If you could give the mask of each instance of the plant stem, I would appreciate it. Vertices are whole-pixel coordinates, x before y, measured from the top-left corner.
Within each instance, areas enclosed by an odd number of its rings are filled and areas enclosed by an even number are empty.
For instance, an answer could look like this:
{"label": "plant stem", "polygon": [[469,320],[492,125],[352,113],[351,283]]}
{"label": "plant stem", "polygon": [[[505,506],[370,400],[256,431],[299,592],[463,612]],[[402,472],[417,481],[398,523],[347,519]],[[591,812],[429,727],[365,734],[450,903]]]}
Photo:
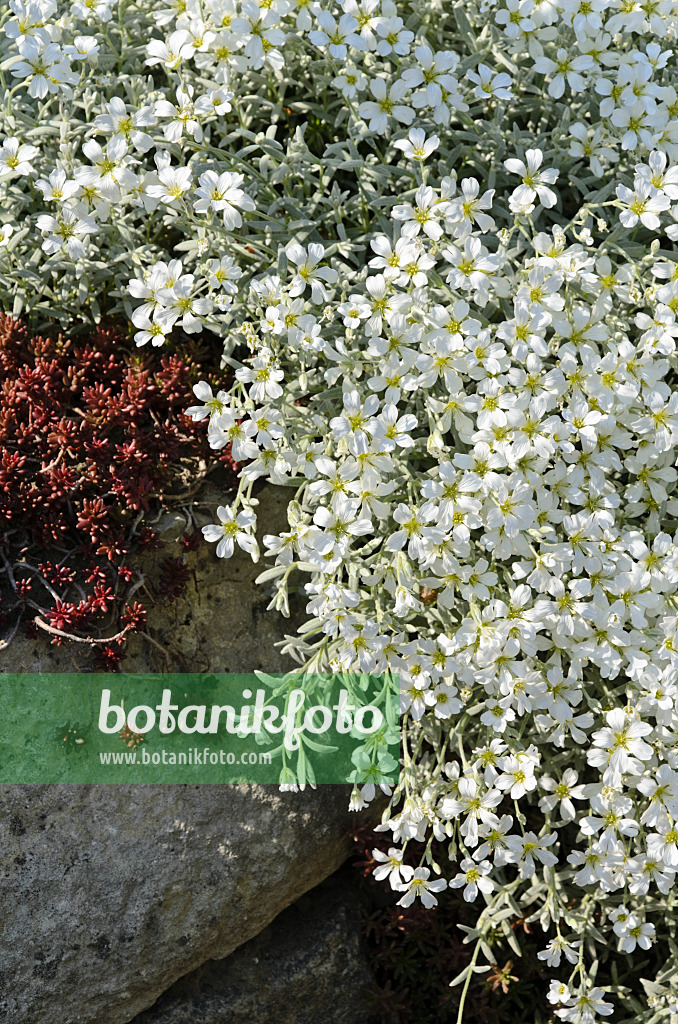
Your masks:
{"label": "plant stem", "polygon": [[468,972],[461,995],[458,1012],[456,1024],[462,1024],[463,1020],[463,1013],[467,994],[473,974],[473,969],[476,963],[479,952],[482,939],[478,937],[471,962],[469,965]]}

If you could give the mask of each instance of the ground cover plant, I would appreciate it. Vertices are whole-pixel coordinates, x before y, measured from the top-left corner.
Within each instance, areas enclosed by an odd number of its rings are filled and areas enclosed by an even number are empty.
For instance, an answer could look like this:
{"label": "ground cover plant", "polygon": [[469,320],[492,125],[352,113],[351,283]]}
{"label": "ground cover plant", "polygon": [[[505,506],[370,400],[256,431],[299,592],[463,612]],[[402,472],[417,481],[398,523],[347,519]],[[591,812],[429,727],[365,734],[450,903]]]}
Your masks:
{"label": "ground cover plant", "polygon": [[[678,311],[678,101],[675,47],[678,19],[671,0],[483,0],[477,3],[269,0],[194,0],[138,5],[130,0],[13,0],[4,8],[0,177],[3,196],[0,295],[7,310],[33,319],[128,315],[139,346],[180,346],[183,336],[207,331],[223,339],[223,368],[234,371],[232,386],[197,385],[190,415],[204,422],[215,453],[229,445],[242,468],[238,492],[204,534],[223,558],[239,546],[258,558],[255,481],[290,487],[288,532],[263,537],[272,607],[286,611],[290,588],[306,594],[309,621],[286,649],[311,670],[398,671],[402,685],[403,773],[380,828],[390,839],[376,872],[403,904],[432,906],[448,886],[480,910],[467,935],[473,960],[460,978],[459,1018],[474,975],[487,970],[497,929],[520,950],[516,919],[540,930],[552,1014],[565,1021],[670,1019],[678,1014],[674,885],[678,863],[678,615],[676,315]],[[374,796],[372,781],[354,791],[355,807]]]}
{"label": "ground cover plant", "polygon": [[[149,606],[179,597],[188,579],[187,552],[195,548],[199,536],[187,531],[174,558],[152,526],[164,509],[190,505],[191,493],[206,471],[209,449],[199,425],[183,414],[186,390],[204,373],[208,346],[193,341],[181,354],[165,352],[142,356],[116,327],[99,328],[75,341],[55,331],[43,338],[7,315],[0,318],[0,650],[8,646],[19,630],[58,645],[71,642],[79,664],[114,671],[122,663],[131,634],[144,633]],[[236,477],[225,452],[224,483]],[[138,571],[141,554],[155,551],[144,572]]]}

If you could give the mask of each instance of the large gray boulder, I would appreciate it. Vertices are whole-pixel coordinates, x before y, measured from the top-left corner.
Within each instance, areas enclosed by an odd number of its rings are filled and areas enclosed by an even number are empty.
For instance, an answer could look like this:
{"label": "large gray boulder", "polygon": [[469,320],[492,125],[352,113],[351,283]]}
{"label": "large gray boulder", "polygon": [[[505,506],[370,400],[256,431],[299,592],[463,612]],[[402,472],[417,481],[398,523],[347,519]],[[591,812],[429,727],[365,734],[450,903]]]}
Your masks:
{"label": "large gray boulder", "polygon": [[362,907],[358,891],[345,881],[331,879],[298,900],[261,933],[223,960],[209,962],[174,985],[155,1005],[135,1019],[134,1024],[249,1024],[367,1024],[373,981],[366,954],[361,943]]}
{"label": "large gray boulder", "polygon": [[280,793],[276,787],[240,786],[129,786],[13,786],[0,789],[0,950],[0,1019],[11,1024],[122,1024],[153,1003],[176,980],[208,960],[222,958],[264,929],[281,911],[338,868],[348,853],[348,832],[356,817],[347,811],[350,786],[325,786],[299,793]]}

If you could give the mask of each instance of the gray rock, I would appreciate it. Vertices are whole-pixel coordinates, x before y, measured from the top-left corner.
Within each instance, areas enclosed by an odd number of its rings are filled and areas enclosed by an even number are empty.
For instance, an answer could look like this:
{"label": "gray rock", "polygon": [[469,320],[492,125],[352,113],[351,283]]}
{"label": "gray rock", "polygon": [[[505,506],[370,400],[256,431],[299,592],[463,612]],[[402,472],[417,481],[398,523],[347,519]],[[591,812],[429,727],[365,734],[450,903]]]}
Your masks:
{"label": "gray rock", "polygon": [[129,786],[13,786],[0,789],[0,1020],[15,1024],[123,1024],[154,1002],[176,980],[210,959],[221,959],[265,928],[281,911],[338,868],[348,852],[347,832],[357,818],[347,812],[349,786],[325,786],[299,793],[280,793],[275,786]]}
{"label": "gray rock", "polygon": [[[198,551],[188,556],[191,575],[184,597],[171,604],[156,606],[149,617],[149,633],[167,652],[172,670],[192,671],[248,672],[257,669],[279,673],[292,667],[292,663],[274,645],[288,634],[295,634],[297,625],[306,618],[303,598],[291,603],[292,616],[288,618],[267,608],[270,598],[264,587],[255,585],[255,578],[267,567],[263,562],[255,563],[238,547],[232,559],[217,559],[215,545],[201,541]],[[286,514],[287,502],[294,493],[290,489],[268,485],[258,494],[259,545],[263,534],[289,529]],[[159,648],[133,636],[129,646],[129,656],[123,667],[127,670],[166,671],[168,664]],[[165,544],[160,557],[176,556],[181,550],[174,540],[186,529],[186,521],[179,513],[164,516],[158,527]],[[216,507],[224,502],[224,496],[208,484],[192,512],[198,527],[216,521]]]}
{"label": "gray rock", "polygon": [[360,940],[362,908],[358,892],[351,885],[329,881],[306,895],[285,911],[259,935],[223,960],[211,961],[177,983],[151,1008],[135,1019],[134,1024],[264,1024],[366,1024],[373,979]]}

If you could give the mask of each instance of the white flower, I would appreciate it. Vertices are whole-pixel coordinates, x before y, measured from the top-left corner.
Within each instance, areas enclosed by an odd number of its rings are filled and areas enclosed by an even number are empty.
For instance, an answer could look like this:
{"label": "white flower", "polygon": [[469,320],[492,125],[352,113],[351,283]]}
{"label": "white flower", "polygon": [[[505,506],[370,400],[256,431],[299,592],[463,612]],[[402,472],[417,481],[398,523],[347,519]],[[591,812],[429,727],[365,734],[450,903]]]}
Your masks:
{"label": "white flower", "polygon": [[605,714],[606,727],[593,733],[593,748],[588,751],[587,758],[589,764],[599,767],[608,765],[611,770],[618,772],[636,771],[642,773],[642,762],[649,760],[652,755],[652,748],[641,738],[652,733],[652,728],[650,724],[634,718],[621,709],[615,709]]}
{"label": "white flower", "polygon": [[402,233],[409,238],[415,238],[422,230],[431,240],[438,241],[444,232],[439,219],[445,212],[445,204],[441,202],[433,188],[422,184],[415,193],[415,205],[407,203],[394,206],[392,213],[393,218],[404,222]]}
{"label": "white flower", "polygon": [[534,70],[540,74],[551,75],[548,90],[549,95],[556,99],[562,97],[567,83],[572,93],[582,93],[586,87],[586,81],[580,72],[592,69],[594,65],[591,56],[585,55],[570,57],[566,49],[558,48],[555,61],[542,55],[534,61]]}
{"label": "white flower", "polygon": [[200,318],[209,313],[212,307],[209,299],[196,295],[194,275],[187,274],[182,276],[168,288],[162,289],[158,294],[158,299],[163,308],[156,312],[157,320],[169,330],[178,323],[186,333],[200,333],[202,329],[202,323]]}
{"label": "white flower", "polygon": [[38,179],[35,186],[41,190],[46,201],[53,201],[59,203],[65,203],[78,193],[80,187],[76,181],[68,180],[65,170],[53,170],[50,175],[48,180]]}
{"label": "white flower", "polygon": [[623,208],[619,218],[625,228],[632,228],[640,221],[646,228],[656,231],[660,226],[660,219],[657,214],[667,211],[671,205],[670,199],[664,194],[655,190],[650,182],[639,181],[634,191],[621,184],[617,185],[616,194]]}
{"label": "white flower", "polygon": [[237,462],[255,458],[260,454],[257,444],[251,439],[256,433],[256,426],[251,420],[245,419],[244,415],[241,410],[227,409],[210,418],[208,429],[208,439],[211,448],[218,450],[230,444],[233,458]]}
{"label": "white flower", "polygon": [[365,42],[355,31],[358,25],[356,18],[349,14],[342,14],[338,24],[328,11],[318,9],[316,13],[316,19],[320,29],[309,32],[308,37],[313,44],[321,48],[326,47],[332,57],[342,61],[346,59],[349,47],[358,50],[362,50],[366,48]]}
{"label": "white flower", "polygon": [[468,858],[464,858],[460,864],[461,871],[449,881],[450,888],[463,888],[463,897],[465,901],[472,902],[476,899],[479,891],[488,894],[494,890],[496,884],[488,876],[493,868],[490,862],[486,860],[476,863]]}
{"label": "white flower", "polygon": [[208,280],[211,288],[216,289],[221,289],[230,294],[237,294],[237,286],[234,282],[238,281],[242,276],[242,269],[236,265],[234,259],[229,256],[222,256],[221,259],[212,259],[207,262],[207,269],[209,276]]}
{"label": "white flower", "polygon": [[346,99],[354,99],[359,92],[363,92],[368,87],[368,78],[361,69],[352,64],[346,64],[339,75],[334,78],[332,83]]}
{"label": "white flower", "polygon": [[314,512],[313,521],[324,533],[317,537],[315,548],[320,554],[324,555],[331,551],[335,553],[345,554],[351,537],[362,536],[373,532],[373,526],[370,518],[357,518],[360,502],[343,494],[336,497],[331,509],[321,506]]}
{"label": "white flower", "polygon": [[165,139],[169,142],[177,142],[182,138],[183,130],[194,138],[197,143],[201,142],[203,137],[202,129],[192,99],[193,87],[189,86],[188,92],[180,88],[176,92],[176,105],[166,100],[157,101],[154,110],[155,118],[170,118],[169,122],[163,129]]}
{"label": "white flower", "polygon": [[94,16],[104,23],[111,21],[113,15],[111,9],[115,4],[117,0],[76,0],[72,8],[73,14],[84,20],[88,20]]}
{"label": "white flower", "polygon": [[647,164],[640,163],[635,166],[635,182],[646,182],[655,190],[663,192],[672,201],[678,199],[678,167],[667,166],[668,162],[666,153],[655,150],[649,154]]}
{"label": "white flower", "polygon": [[544,865],[549,866],[556,864],[558,859],[554,853],[547,848],[557,842],[557,833],[552,833],[539,837],[532,831],[527,831],[522,838],[522,854],[520,860],[520,874],[522,878],[531,878],[537,869],[536,861]]}
{"label": "white flower", "polygon": [[558,174],[557,168],[550,168],[540,171],[543,160],[543,152],[538,149],[529,149],[525,155],[525,162],[514,158],[504,161],[504,165],[509,172],[521,176],[524,183],[516,189],[513,194],[518,202],[531,204],[537,196],[542,206],[549,208],[556,204],[557,196],[548,186],[556,181]]}
{"label": "white flower", "polygon": [[388,878],[392,890],[399,890],[404,880],[408,874],[413,874],[413,870],[407,865],[403,865],[403,849],[396,847],[390,847],[387,854],[377,849],[372,849],[372,856],[379,864],[373,871],[374,877],[378,881]]}
{"label": "white flower", "polygon": [[232,109],[231,101],[235,94],[230,90],[223,88],[211,90],[205,95],[199,97],[194,104],[195,113],[203,116],[214,115],[221,117]]}
{"label": "white flower", "polygon": [[411,876],[398,886],[399,891],[405,891],[405,895],[397,902],[399,906],[408,907],[414,902],[415,898],[419,898],[424,906],[429,909],[439,903],[433,893],[443,891],[447,886],[446,880],[439,878],[429,881],[431,871],[427,868],[417,868]]}
{"label": "white flower", "polygon": [[131,144],[134,148],[143,153],[147,152],[153,145],[153,140],[150,135],[141,129],[153,126],[156,120],[150,106],[144,106],[134,111],[128,112],[127,106],[121,98],[114,96],[106,106],[108,113],[100,114],[94,119],[93,126],[105,134],[111,134],[113,139],[120,138]]}
{"label": "white flower", "polygon": [[221,174],[211,171],[207,171],[200,175],[198,188],[194,191],[197,197],[194,206],[197,213],[206,213],[211,210],[222,213],[224,226],[231,231],[241,227],[242,221],[240,210],[250,212],[255,209],[254,201],[240,186],[244,180],[244,175],[232,172],[225,172]]}
{"label": "white flower", "polygon": [[395,147],[401,149],[406,158],[412,160],[425,161],[436,149],[440,144],[440,138],[435,134],[427,138],[425,132],[421,129],[415,128],[410,130],[406,139],[401,139],[394,142]]}
{"label": "white flower", "polygon": [[190,58],[194,52],[191,35],[186,30],[178,30],[171,33],[166,41],[152,39],[147,45],[146,50],[148,56],[145,63],[151,65],[161,64],[169,70],[174,70],[180,65],[181,61]]}
{"label": "white flower", "polygon": [[0,178],[8,178],[14,176],[23,176],[31,174],[34,170],[32,163],[39,155],[39,150],[34,146],[21,143],[19,139],[15,137],[4,138],[0,152]]}
{"label": "white flower", "polygon": [[410,45],[414,38],[414,33],[404,27],[403,19],[399,17],[392,17],[379,20],[376,25],[376,31],[380,38],[376,46],[377,53],[384,58],[393,52],[399,56],[406,56],[410,51]]}
{"label": "white flower", "polygon": [[158,171],[159,184],[149,184],[145,190],[151,197],[156,198],[169,205],[176,204],[191,187],[192,172],[189,167],[166,167]]}
{"label": "white flower", "polygon": [[613,931],[619,938],[619,947],[623,952],[632,953],[638,945],[645,950],[650,948],[656,932],[653,924],[641,920],[636,914],[629,912],[626,906],[622,905],[609,914],[609,918],[613,923]]}
{"label": "white flower", "polygon": [[390,117],[409,125],[414,118],[414,112],[411,107],[401,102],[408,92],[407,83],[401,79],[394,82],[387,90],[387,82],[382,78],[375,78],[370,83],[369,88],[375,100],[360,103],[359,112],[360,116],[368,122],[368,128],[378,134],[384,134],[387,129]]}
{"label": "white flower", "polygon": [[465,813],[466,818],[461,827],[461,834],[465,837],[467,845],[473,847],[478,844],[478,836],[479,822],[487,824],[497,821],[493,810],[501,801],[502,797],[500,792],[493,788],[482,792],[477,781],[473,778],[464,777],[458,781],[458,797],[450,796],[443,799],[440,805],[440,814],[442,818],[455,817]]}
{"label": "white flower", "polygon": [[49,256],[65,250],[70,258],[74,260],[82,258],[85,254],[85,238],[97,231],[97,226],[91,218],[85,217],[78,217],[74,211],[68,208],[63,208],[55,217],[47,215],[40,215],[37,220],[37,227],[43,233],[44,239],[41,247]]}
{"label": "white flower", "polygon": [[512,81],[509,75],[505,73],[496,73],[489,67],[481,62],[474,71],[468,71],[465,77],[475,85],[474,99],[485,99],[492,98],[506,100],[511,99],[513,95],[511,88]]}
{"label": "white flower", "polygon": [[167,334],[171,332],[172,324],[162,318],[162,311],[156,308],[152,313],[147,311],[140,307],[132,315],[132,321],[137,330],[134,336],[135,344],[140,347],[151,341],[152,345],[158,347],[163,345]]}
{"label": "white flower", "polygon": [[443,250],[442,254],[450,265],[446,280],[452,287],[473,293],[473,300],[483,307],[489,299],[490,277],[499,270],[501,263],[501,256],[489,253],[477,237],[465,237],[463,244],[451,246]]}
{"label": "white flower", "polygon": [[537,27],[535,21],[529,16],[536,10],[534,0],[507,0],[506,7],[499,10],[495,16],[495,23],[504,26],[504,32],[508,39],[515,39],[519,34],[532,32]]}
{"label": "white flower", "polygon": [[648,854],[652,857],[662,861],[670,868],[675,870],[678,866],[678,829],[666,819],[657,823],[657,831],[649,834],[647,841]]}
{"label": "white flower", "polygon": [[582,943],[579,941],[571,942],[564,940],[562,937],[558,936],[548,942],[546,948],[537,954],[539,960],[546,960],[548,967],[559,967],[562,955],[564,955],[569,963],[574,964],[578,963],[579,955],[578,948]]}
{"label": "white flower", "polygon": [[500,760],[499,765],[502,771],[494,783],[498,789],[509,791],[509,795],[513,800],[517,800],[535,789],[538,781],[534,775],[535,766],[532,761],[524,757],[511,755]]}
{"label": "white flower", "polygon": [[70,68],[69,62],[65,60],[59,44],[51,42],[46,45],[37,39],[26,37],[20,51],[22,59],[12,64],[11,69],[12,76],[29,82],[29,95],[34,98],[43,99],[49,94],[55,94],[78,82],[78,77]]}
{"label": "white flower", "polygon": [[[576,816],[576,809],[573,800],[581,800],[585,799],[584,786],[576,784],[578,779],[578,774],[573,768],[567,768],[563,773],[560,781],[558,782],[548,776],[542,777],[539,781],[540,787],[546,791],[548,795],[539,801],[539,808],[545,811],[553,811],[558,803],[561,818],[566,821],[574,820]],[[561,710],[556,706],[557,713],[562,714]]]}
{"label": "white flower", "polygon": [[592,1024],[596,1014],[606,1016],[614,1013],[614,1005],[603,1000],[604,989],[595,987],[586,992],[582,991],[577,995],[572,995],[565,1000],[564,1007],[555,1011],[556,1015],[562,1020],[574,1022],[578,1024]]}
{"label": "white flower", "polygon": [[335,283],[338,277],[337,271],[331,268],[318,266],[324,255],[324,247],[317,243],[311,243],[306,251],[300,244],[295,243],[286,249],[287,258],[297,265],[297,270],[291,284],[289,295],[294,296],[301,295],[310,284],[311,290],[311,300],[316,304],[329,301],[329,294],[325,286],[322,282]]}
{"label": "white flower", "polygon": [[229,558],[233,556],[235,543],[243,550],[250,554],[254,562],[258,561],[259,555],[257,543],[251,531],[256,525],[256,514],[250,509],[245,509],[236,515],[230,507],[221,506],[217,507],[217,516],[220,521],[218,525],[207,525],[202,528],[203,535],[208,542],[218,542],[216,552],[218,558]]}
{"label": "white flower", "polygon": [[100,49],[100,45],[94,36],[76,36],[74,40],[73,44],[67,44],[64,48],[64,55],[68,57],[71,61],[76,60],[87,60],[96,65]]}
{"label": "white flower", "polygon": [[571,143],[569,152],[574,156],[588,159],[590,169],[599,177],[603,177],[605,164],[609,162],[616,162],[619,158],[614,148],[607,143],[607,138],[602,127],[597,127],[591,131],[583,122],[578,122],[570,126]]}
{"label": "white flower", "polygon": [[565,983],[554,980],[552,979],[547,997],[552,1004],[564,1003],[569,999],[571,994],[569,988]]}
{"label": "white flower", "polygon": [[257,3],[248,0],[244,0],[241,8],[242,18],[233,19],[232,28],[240,33],[244,44],[244,55],[250,59],[253,69],[259,69],[267,62],[278,72],[284,65],[284,59],[279,49],[285,43],[286,35],[278,25],[279,19],[273,3],[270,9],[262,11]]}
{"label": "white flower", "polygon": [[279,383],[284,377],[284,372],[273,364],[270,350],[262,349],[260,353],[252,359],[252,366],[236,369],[236,379],[251,386],[248,393],[253,402],[260,403],[269,400],[278,398],[283,394],[283,390]]}
{"label": "white flower", "polygon": [[428,541],[436,543],[442,539],[442,530],[425,525],[436,518],[437,511],[433,501],[426,501],[418,508],[409,506],[404,503],[400,503],[393,513],[394,520],[402,528],[392,533],[386,544],[388,551],[399,551],[407,544],[408,555],[415,558],[425,555]]}
{"label": "white flower", "polygon": [[403,448],[411,448],[415,443],[410,432],[415,429],[417,425],[416,417],[412,414],[400,415],[395,404],[391,403],[384,406],[378,417],[373,420],[370,427],[375,443],[384,451],[392,451],[398,447]]}
{"label": "white flower", "polygon": [[[445,123],[442,108],[444,104],[443,89],[456,101],[457,81],[452,73],[459,63],[459,55],[450,51],[439,51],[435,53],[426,45],[416,46],[414,53],[415,62],[414,66],[405,70],[403,80],[410,89],[415,89],[412,99],[412,105],[417,109],[428,107],[434,108],[434,120],[438,123]],[[454,102],[458,109],[463,110],[468,109],[466,104]],[[422,84],[425,88],[419,89]]]}

